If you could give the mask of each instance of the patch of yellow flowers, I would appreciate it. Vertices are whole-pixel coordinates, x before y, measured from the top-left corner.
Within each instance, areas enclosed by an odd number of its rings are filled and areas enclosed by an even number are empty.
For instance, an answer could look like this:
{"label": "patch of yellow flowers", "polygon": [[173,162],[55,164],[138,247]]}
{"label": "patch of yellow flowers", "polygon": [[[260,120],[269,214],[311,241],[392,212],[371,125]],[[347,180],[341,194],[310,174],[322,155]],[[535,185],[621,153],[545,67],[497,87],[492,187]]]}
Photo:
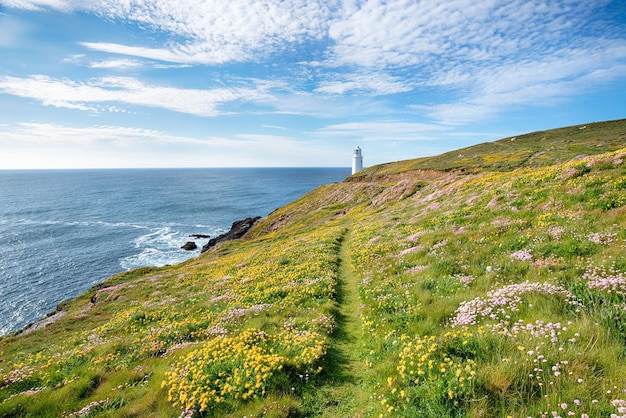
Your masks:
{"label": "patch of yellow flowers", "polygon": [[442,337],[428,336],[417,336],[413,339],[405,342],[399,356],[399,362],[397,368],[401,383],[406,387],[417,386],[423,386],[439,389],[439,393],[445,394],[451,400],[461,399],[472,392],[473,380],[476,373],[476,362],[471,358],[471,350],[465,348],[468,344],[468,339],[472,337],[472,333],[465,331],[446,332]]}
{"label": "patch of yellow flowers", "polygon": [[291,371],[301,373],[316,373],[322,369],[316,366],[326,351],[326,338],[317,333],[287,329],[274,336],[258,329],[248,329],[235,336],[229,337],[218,337],[208,342],[201,348],[191,352],[174,365],[173,369],[166,374],[162,387],[168,388],[168,400],[184,409],[203,411],[214,408],[219,404],[243,401],[265,395],[267,391],[274,389],[278,383],[280,374],[287,374]]}

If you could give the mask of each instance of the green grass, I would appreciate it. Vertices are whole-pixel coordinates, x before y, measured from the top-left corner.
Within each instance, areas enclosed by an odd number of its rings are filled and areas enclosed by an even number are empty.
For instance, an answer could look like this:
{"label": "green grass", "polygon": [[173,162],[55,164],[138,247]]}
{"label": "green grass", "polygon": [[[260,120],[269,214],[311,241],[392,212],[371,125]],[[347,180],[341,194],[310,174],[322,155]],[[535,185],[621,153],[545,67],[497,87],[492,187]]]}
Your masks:
{"label": "green grass", "polygon": [[243,240],[224,243],[199,257],[175,266],[140,269],[117,275],[73,300],[60,304],[58,319],[46,328],[0,337],[0,417],[29,416],[79,416],[324,417],[483,417],[564,415],[602,417],[618,412],[612,402],[626,397],[626,300],[626,262],[623,257],[626,238],[626,170],[624,140],[626,121],[615,121],[527,134],[434,157],[371,167],[339,184],[323,186],[261,220]]}

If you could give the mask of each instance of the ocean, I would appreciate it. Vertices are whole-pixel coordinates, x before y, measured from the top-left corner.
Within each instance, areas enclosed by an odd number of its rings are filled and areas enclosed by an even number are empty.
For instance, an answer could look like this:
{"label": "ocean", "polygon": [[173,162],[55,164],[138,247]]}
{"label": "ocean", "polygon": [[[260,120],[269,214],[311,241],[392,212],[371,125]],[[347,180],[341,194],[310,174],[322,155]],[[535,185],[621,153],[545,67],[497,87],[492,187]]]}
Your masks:
{"label": "ocean", "polygon": [[[342,181],[351,173],[349,168],[217,168],[213,169],[153,169],[0,171],[0,336],[15,331],[53,311],[60,302],[75,297],[106,278],[123,271],[144,266],[160,266],[177,263],[198,255],[201,248],[209,239],[189,238],[193,234],[205,234],[214,237],[229,230],[234,221],[253,216],[264,216],[321,185]],[[188,241],[195,241],[199,248],[195,251],[186,251],[179,248]]]}

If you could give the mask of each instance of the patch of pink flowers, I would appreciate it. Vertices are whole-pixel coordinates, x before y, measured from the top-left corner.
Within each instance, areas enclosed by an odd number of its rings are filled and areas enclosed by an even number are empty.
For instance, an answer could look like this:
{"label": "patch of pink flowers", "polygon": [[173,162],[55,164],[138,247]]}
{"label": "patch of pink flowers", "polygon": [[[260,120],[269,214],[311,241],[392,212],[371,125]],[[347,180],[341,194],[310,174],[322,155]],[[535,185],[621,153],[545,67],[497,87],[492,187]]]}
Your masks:
{"label": "patch of pink flowers", "polygon": [[426,233],[425,231],[419,231],[407,237],[407,241],[408,240],[412,242],[416,242],[419,241],[420,237]]}
{"label": "patch of pink flowers", "polygon": [[76,412],[72,413],[68,415],[64,415],[64,417],[71,418],[84,416],[92,412],[92,409],[96,408],[101,407],[110,401],[109,400],[108,398],[100,401],[96,401],[92,402],[84,407],[80,410]]}
{"label": "patch of pink flowers", "polygon": [[504,322],[501,322],[488,327],[495,333],[506,335],[513,338],[522,335],[529,335],[538,339],[548,339],[555,344],[559,342],[559,337],[562,331],[568,328],[563,327],[561,323],[545,322],[537,319],[534,323],[526,323],[520,319],[511,326],[507,326]]}
{"label": "patch of pink flowers", "polygon": [[229,321],[242,317],[251,312],[257,314],[266,309],[272,306],[271,304],[259,304],[246,308],[236,308],[229,311],[220,319],[224,322]]}
{"label": "patch of pink flowers", "polygon": [[[574,399],[574,407],[565,403],[556,404],[561,411],[541,412],[541,418],[556,417],[554,418],[563,417],[561,413],[566,413],[566,416],[585,418],[596,417],[601,415],[593,414],[591,415],[581,410],[585,407],[579,399]],[[610,415],[603,415],[612,418],[626,418],[626,401],[617,399],[611,401],[611,405],[617,408],[617,413],[613,413]],[[591,407],[598,405],[598,399],[591,400]]]}
{"label": "patch of pink flowers", "polygon": [[532,261],[533,257],[529,250],[523,249],[524,250],[519,250],[512,253],[510,255],[511,258],[516,260],[525,261]]}
{"label": "patch of pink flowers", "polygon": [[468,286],[475,281],[475,279],[473,276],[467,275],[463,275],[465,276],[454,276],[466,287]]}
{"label": "patch of pink flowers", "polygon": [[404,255],[408,254],[422,251],[425,247],[423,245],[419,245],[414,247],[413,247],[400,251],[399,255]]}
{"label": "patch of pink flowers", "polygon": [[610,403],[616,408],[617,408],[618,412],[617,414],[611,414],[611,418],[626,418],[626,401],[622,400],[614,400]]}
{"label": "patch of pink flowers", "polygon": [[554,225],[549,228],[548,232],[554,239],[559,240],[565,232],[565,228],[561,226],[558,226]]}
{"label": "patch of pink flowers", "polygon": [[503,317],[506,318],[513,312],[519,311],[518,305],[522,302],[522,296],[531,293],[536,293],[548,295],[556,295],[565,297],[570,304],[577,304],[572,294],[566,290],[559,286],[548,283],[543,283],[526,281],[518,284],[512,284],[493,291],[488,292],[486,298],[478,297],[472,300],[462,302],[455,312],[455,316],[450,322],[450,326],[455,327],[472,325],[477,324],[482,318],[489,318],[495,320]]}
{"label": "patch of pink flowers", "polygon": [[35,371],[33,367],[27,366],[22,367],[22,368],[11,371],[4,376],[3,380],[8,383],[13,384],[24,380],[31,377]]}
{"label": "patch of pink flowers", "polygon": [[411,267],[406,270],[409,272],[418,272],[423,270],[429,267],[426,265],[417,265],[412,267]]}
{"label": "patch of pink flowers", "polygon": [[444,247],[446,244],[447,246],[448,241],[446,240],[442,240],[444,241],[441,241],[432,245],[431,250],[435,250]]}
{"label": "patch of pink flowers", "polygon": [[598,244],[602,245],[606,245],[610,244],[616,239],[617,235],[618,234],[612,233],[591,233],[587,235],[587,239],[592,242]]}
{"label": "patch of pink flowers", "polygon": [[583,277],[587,282],[589,288],[601,290],[610,293],[614,293],[622,296],[626,296],[626,276],[624,273],[617,270],[613,264],[610,268],[606,268],[605,266],[593,267],[588,268]]}

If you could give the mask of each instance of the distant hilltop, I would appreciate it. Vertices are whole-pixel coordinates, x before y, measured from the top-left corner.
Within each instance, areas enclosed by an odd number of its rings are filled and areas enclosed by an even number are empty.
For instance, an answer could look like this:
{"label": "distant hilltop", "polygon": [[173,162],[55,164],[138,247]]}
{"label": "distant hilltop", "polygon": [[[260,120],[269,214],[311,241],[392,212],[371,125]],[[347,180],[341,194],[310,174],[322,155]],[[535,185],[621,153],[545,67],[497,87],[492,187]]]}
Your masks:
{"label": "distant hilltop", "polygon": [[616,120],[519,135],[431,157],[382,164],[358,170],[343,183],[326,185],[254,222],[244,235],[212,245],[201,256],[171,267],[138,269],[114,276],[75,299],[60,304],[56,312],[29,329],[0,338],[0,416],[38,416],[325,417],[380,416],[385,417],[622,416],[626,410],[626,362],[626,263],[623,256],[626,239],[626,120]]}

